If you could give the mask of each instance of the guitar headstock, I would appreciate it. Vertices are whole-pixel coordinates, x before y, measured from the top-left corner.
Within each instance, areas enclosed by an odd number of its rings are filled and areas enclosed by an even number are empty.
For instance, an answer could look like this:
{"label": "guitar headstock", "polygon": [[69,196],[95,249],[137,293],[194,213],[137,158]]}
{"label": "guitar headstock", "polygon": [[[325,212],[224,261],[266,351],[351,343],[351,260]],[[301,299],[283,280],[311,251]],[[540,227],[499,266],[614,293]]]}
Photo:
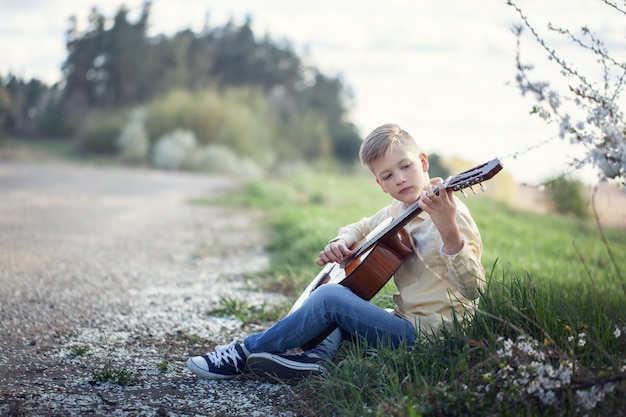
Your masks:
{"label": "guitar headstock", "polygon": [[480,188],[484,190],[483,182],[490,179],[498,173],[503,167],[501,162],[497,158],[462,172],[454,176],[449,177],[444,183],[446,190],[461,191],[465,197],[464,188],[470,188],[475,193],[472,187],[473,185],[480,184]]}

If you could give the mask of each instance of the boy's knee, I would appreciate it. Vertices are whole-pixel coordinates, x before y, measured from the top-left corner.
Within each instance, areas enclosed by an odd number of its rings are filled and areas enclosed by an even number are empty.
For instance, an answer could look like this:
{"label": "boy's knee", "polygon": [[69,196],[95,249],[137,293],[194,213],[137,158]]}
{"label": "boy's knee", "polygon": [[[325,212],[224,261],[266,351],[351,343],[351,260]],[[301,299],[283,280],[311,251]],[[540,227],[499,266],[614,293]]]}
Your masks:
{"label": "boy's knee", "polygon": [[320,286],[312,292],[309,298],[315,298],[320,300],[329,301],[335,299],[339,300],[344,292],[349,290],[348,288],[339,284],[329,283]]}

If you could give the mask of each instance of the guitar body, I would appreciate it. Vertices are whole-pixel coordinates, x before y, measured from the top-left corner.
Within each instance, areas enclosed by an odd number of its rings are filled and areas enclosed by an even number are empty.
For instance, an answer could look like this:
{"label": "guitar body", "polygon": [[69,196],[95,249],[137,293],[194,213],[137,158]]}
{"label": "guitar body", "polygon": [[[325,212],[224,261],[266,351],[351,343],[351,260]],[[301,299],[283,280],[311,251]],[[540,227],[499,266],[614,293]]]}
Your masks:
{"label": "guitar body", "polygon": [[[328,263],[311,282],[291,308],[290,313],[299,308],[312,292],[321,285],[329,283],[335,283],[343,285],[349,288],[360,297],[369,301],[388,281],[404,259],[412,253],[412,246],[409,235],[403,228],[395,234],[387,236],[375,244],[361,255],[347,261],[345,265],[337,263]],[[372,231],[365,240],[366,241],[389,224],[383,223]],[[361,246],[362,242],[356,245]]]}
{"label": "guitar body", "polygon": [[339,283],[349,288],[360,297],[366,300],[370,300],[373,296],[381,290],[393,275],[404,259],[410,255],[413,251],[409,236],[403,228],[397,234],[384,240],[378,242],[362,255],[354,259],[345,266],[345,278]]}
{"label": "guitar body", "polygon": [[[362,299],[369,300],[384,287],[400,265],[413,251],[409,234],[402,228],[398,233],[376,243],[360,256],[352,259],[344,266],[337,263],[327,264],[309,285],[296,302],[290,311],[290,314],[302,305],[312,292],[320,286],[329,283],[337,283],[349,288]],[[319,343],[337,327],[333,325],[320,335],[301,347],[306,350],[313,347]]]}

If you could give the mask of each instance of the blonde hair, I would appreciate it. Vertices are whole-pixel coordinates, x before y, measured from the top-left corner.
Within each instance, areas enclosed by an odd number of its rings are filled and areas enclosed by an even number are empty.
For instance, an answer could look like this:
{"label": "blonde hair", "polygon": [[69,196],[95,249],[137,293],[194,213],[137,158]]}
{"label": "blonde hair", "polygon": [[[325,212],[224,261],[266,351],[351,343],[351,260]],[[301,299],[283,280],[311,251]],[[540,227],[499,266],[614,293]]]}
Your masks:
{"label": "blonde hair", "polygon": [[405,145],[407,149],[419,153],[419,147],[411,135],[396,124],[385,124],[376,128],[366,137],[361,145],[359,155],[361,163],[371,169],[371,163],[379,158],[387,155],[394,150],[396,146],[400,144]]}

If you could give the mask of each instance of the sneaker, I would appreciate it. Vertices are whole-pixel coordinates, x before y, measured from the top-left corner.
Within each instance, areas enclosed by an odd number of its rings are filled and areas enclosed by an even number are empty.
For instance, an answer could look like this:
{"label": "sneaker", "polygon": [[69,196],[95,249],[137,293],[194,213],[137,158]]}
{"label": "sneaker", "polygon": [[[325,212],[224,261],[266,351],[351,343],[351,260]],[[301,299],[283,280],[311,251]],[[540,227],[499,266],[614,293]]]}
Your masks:
{"label": "sneaker", "polygon": [[198,356],[192,357],[187,360],[187,367],[193,372],[203,378],[212,379],[231,379],[247,371],[246,364],[246,356],[240,344],[235,339],[229,345],[217,345],[214,352],[203,356]]}
{"label": "sneaker", "polygon": [[249,370],[259,377],[270,378],[277,378],[283,380],[290,380],[303,379],[313,374],[318,374],[326,371],[323,365],[323,359],[309,356],[302,354],[297,355],[292,354],[253,353],[248,357],[247,364]]}

